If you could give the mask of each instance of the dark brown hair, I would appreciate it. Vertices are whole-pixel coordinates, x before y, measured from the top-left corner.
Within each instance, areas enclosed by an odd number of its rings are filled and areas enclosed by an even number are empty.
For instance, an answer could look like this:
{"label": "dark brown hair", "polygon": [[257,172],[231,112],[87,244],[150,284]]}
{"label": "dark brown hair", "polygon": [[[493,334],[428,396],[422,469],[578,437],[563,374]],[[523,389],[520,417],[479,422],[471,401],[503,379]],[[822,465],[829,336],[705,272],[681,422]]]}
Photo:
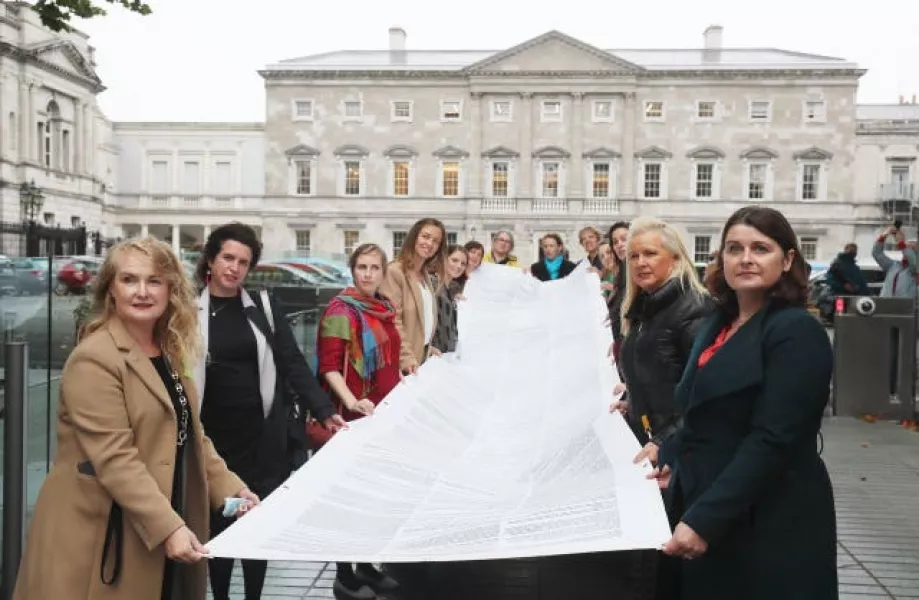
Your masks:
{"label": "dark brown hair", "polygon": [[365,243],[358,246],[351,254],[348,261],[349,270],[352,272],[352,277],[357,264],[358,259],[362,256],[370,254],[379,254],[382,266],[382,271],[385,277],[387,266],[387,257],[385,252],[379,245],[372,243]]}
{"label": "dark brown hair", "polygon": [[220,253],[224,242],[232,240],[249,247],[252,255],[249,267],[250,271],[256,268],[259,261],[262,249],[262,245],[254,229],[247,225],[237,222],[233,222],[221,226],[213,230],[208,236],[196,267],[196,279],[200,285],[206,285],[209,264],[215,260]]}
{"label": "dark brown hair", "polygon": [[467,253],[476,250],[480,251],[484,256],[485,249],[482,243],[475,240],[472,240],[465,243],[464,247]]}
{"label": "dark brown hair", "polygon": [[440,231],[442,236],[437,250],[424,264],[421,269],[422,273],[434,273],[442,281],[445,269],[444,260],[444,254],[447,244],[446,228],[440,220],[433,218],[424,218],[414,224],[406,236],[396,259],[406,271],[411,271],[416,265],[414,264],[416,259],[415,247],[418,237],[425,226],[436,226]]}
{"label": "dark brown hair", "polygon": [[[796,235],[791,225],[782,213],[772,208],[757,206],[749,206],[737,210],[727,221],[722,232],[720,249],[724,249],[726,236],[730,229],[736,225],[745,225],[753,228],[774,241],[781,249],[784,255],[793,250],[792,263],[790,269],[782,274],[779,279],[767,293],[767,300],[772,307],[805,306],[807,297],[807,264],[801,253]],[[728,286],[724,273],[723,252],[719,251],[714,269],[707,278],[706,285],[712,295],[731,319],[738,315],[739,310],[736,292]]]}

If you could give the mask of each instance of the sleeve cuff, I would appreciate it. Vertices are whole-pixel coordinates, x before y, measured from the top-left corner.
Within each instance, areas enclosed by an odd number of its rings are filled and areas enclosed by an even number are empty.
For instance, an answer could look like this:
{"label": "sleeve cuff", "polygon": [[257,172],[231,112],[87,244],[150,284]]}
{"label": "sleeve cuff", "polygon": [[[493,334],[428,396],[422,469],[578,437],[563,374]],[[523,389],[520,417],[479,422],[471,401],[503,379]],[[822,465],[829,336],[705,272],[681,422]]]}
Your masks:
{"label": "sleeve cuff", "polygon": [[906,244],[905,241],[901,241],[897,243],[897,248],[902,251],[903,250],[906,248]]}
{"label": "sleeve cuff", "polygon": [[886,240],[887,235],[882,235],[877,238],[877,242],[883,244]]}

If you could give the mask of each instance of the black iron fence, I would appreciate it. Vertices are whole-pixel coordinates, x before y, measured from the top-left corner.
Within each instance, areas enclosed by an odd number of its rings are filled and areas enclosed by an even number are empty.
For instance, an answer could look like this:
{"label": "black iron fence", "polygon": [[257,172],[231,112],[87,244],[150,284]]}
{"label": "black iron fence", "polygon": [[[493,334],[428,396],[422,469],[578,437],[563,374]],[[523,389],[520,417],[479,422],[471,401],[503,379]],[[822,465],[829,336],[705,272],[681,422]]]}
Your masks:
{"label": "black iron fence", "polygon": [[26,256],[30,257],[51,256],[86,255],[88,242],[92,238],[93,245],[92,252],[99,255],[107,242],[96,233],[89,234],[84,226],[66,229],[59,226],[49,226],[33,222],[0,222],[0,253],[9,256]]}

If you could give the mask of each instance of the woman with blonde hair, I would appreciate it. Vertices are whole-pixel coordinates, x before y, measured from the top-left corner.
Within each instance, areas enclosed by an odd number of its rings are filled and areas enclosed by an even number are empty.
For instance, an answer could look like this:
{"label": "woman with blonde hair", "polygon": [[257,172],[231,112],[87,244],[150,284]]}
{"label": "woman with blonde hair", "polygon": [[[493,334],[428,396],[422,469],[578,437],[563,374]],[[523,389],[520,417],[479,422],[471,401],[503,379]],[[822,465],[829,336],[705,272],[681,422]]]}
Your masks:
{"label": "woman with blonde hair", "polygon": [[[621,307],[623,340],[619,365],[628,390],[628,404],[617,407],[625,412],[630,425],[644,446],[634,461],[641,462],[646,458],[657,465],[660,447],[674,435],[678,427],[679,411],[674,400],[676,387],[686,366],[695,336],[703,320],[714,308],[714,303],[700,282],[692,260],[677,230],[663,220],[642,216],[631,223],[626,254],[628,279]],[[657,597],[663,599],[671,597],[675,565],[673,559],[662,558],[657,565]],[[643,553],[643,560],[658,561],[656,553]]]}
{"label": "woman with blonde hair", "polygon": [[432,351],[431,343],[437,327],[437,308],[434,282],[432,275],[439,281],[444,280],[445,268],[446,231],[442,222],[433,218],[424,218],[415,223],[406,236],[398,257],[390,264],[379,291],[394,303],[396,310],[396,324],[401,340],[400,368],[403,373],[414,373]]}
{"label": "woman with blonde hair", "polygon": [[206,550],[201,543],[208,538],[208,508],[219,508],[232,496],[245,499],[237,515],[260,501],[217,455],[199,420],[198,399],[189,375],[199,354],[198,313],[192,286],[170,246],[149,237],[120,243],[109,251],[94,287],[94,319],[82,329],[80,341],[66,363],[61,380],[57,452],[53,466],[39,494],[14,597],[21,600],[59,598],[146,600],[204,600],[206,593]]}

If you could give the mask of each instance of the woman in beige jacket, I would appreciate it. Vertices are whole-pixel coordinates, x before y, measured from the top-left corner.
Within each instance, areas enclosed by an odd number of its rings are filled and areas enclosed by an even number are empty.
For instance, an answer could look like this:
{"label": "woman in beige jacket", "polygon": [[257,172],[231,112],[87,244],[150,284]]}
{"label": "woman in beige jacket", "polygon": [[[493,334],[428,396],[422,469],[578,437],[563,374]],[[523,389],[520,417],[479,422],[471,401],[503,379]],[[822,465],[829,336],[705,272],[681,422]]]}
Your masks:
{"label": "woman in beige jacket", "polygon": [[394,303],[396,310],[395,322],[401,337],[401,348],[400,367],[403,373],[414,373],[430,354],[440,352],[430,346],[437,324],[435,285],[431,278],[432,272],[439,281],[444,281],[444,253],[446,246],[446,233],[444,225],[438,219],[426,218],[415,223],[406,236],[399,255],[387,270],[386,276],[379,291]]}
{"label": "woman in beige jacket", "polygon": [[201,543],[208,539],[208,507],[220,507],[228,497],[242,497],[244,511],[260,501],[224,464],[201,429],[195,387],[187,376],[199,352],[196,303],[191,284],[169,246],[152,238],[125,241],[110,250],[95,285],[95,319],[84,328],[81,341],[70,356],[63,371],[57,424],[58,444],[54,465],[40,491],[13,597],[19,600],[203,600],[206,595],[206,550]]}

